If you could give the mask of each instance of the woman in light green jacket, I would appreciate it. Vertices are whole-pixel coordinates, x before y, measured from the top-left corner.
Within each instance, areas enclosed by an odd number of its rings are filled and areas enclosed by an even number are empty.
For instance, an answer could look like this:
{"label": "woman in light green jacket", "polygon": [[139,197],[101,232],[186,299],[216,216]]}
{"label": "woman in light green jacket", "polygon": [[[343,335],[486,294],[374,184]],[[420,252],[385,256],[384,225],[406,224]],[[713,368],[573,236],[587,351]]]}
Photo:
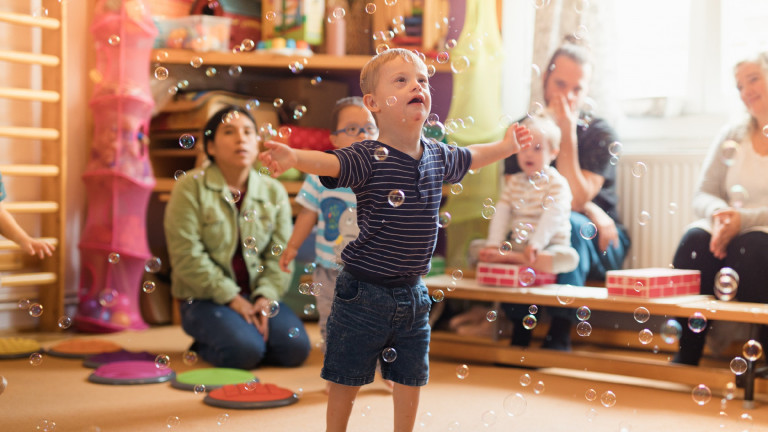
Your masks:
{"label": "woman in light green jacket", "polygon": [[286,191],[280,183],[267,175],[260,175],[253,167],[260,147],[255,121],[247,111],[237,107],[227,107],[213,115],[204,129],[204,150],[211,163],[206,168],[192,171],[177,181],[165,212],[164,226],[171,264],[172,294],[181,301],[182,328],[195,340],[192,348],[206,361],[217,367],[252,369],[262,364],[297,366],[303,363],[310,351],[310,343],[301,320],[286,306],[278,302],[290,284],[290,274],[281,271],[279,265],[280,255],[292,232],[291,208]]}

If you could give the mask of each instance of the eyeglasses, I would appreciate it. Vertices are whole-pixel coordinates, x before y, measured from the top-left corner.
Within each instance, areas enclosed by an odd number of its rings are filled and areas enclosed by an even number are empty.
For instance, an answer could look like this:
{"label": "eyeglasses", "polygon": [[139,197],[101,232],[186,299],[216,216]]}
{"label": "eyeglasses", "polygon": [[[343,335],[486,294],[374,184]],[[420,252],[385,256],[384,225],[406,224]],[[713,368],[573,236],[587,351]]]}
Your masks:
{"label": "eyeglasses", "polygon": [[373,124],[369,123],[361,127],[354,125],[341,129],[331,132],[331,134],[336,135],[343,133],[349,136],[356,136],[363,132],[366,135],[370,136],[374,135],[378,133],[378,128]]}

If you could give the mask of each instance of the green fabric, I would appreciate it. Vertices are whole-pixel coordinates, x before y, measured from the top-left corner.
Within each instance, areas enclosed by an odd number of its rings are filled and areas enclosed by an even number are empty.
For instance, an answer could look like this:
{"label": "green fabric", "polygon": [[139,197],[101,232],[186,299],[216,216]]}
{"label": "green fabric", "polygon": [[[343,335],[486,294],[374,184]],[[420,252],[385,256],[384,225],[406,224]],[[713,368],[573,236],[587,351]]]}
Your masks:
{"label": "green fabric", "polygon": [[223,386],[223,385],[244,383],[253,380],[255,377],[251,372],[239,369],[223,368],[205,368],[185,372],[177,374],[176,381],[183,384],[198,385]]}
{"label": "green fabric", "polygon": [[[450,140],[461,146],[496,141],[503,137],[505,130],[498,121],[502,115],[502,102],[499,90],[502,86],[503,48],[496,17],[496,3],[483,0],[467,0],[464,26],[455,47],[450,53],[451,63],[460,62],[464,56],[469,62],[469,66],[462,72],[453,74],[453,89],[450,108],[446,125]],[[496,201],[498,196],[499,180],[499,163],[484,167],[474,174],[469,174],[462,180],[463,192],[457,195],[450,195],[444,209],[451,214],[452,221],[447,234],[447,262],[449,267],[463,267],[467,265],[466,257],[470,240],[487,237],[488,223],[481,215],[484,200],[489,197]],[[456,119],[461,119],[464,126],[456,125]]]}
{"label": "green fabric", "polygon": [[[242,198],[242,213],[238,214],[222,172],[213,164],[204,170],[193,170],[176,183],[167,206],[164,219],[164,226],[171,265],[172,292],[175,298],[209,299],[220,304],[228,304],[239,292],[231,262],[237,247],[245,247],[238,243],[238,228],[242,240],[252,237],[256,239],[257,254],[244,253],[252,291],[251,298],[260,295],[273,300],[279,299],[288,288],[291,274],[279,270],[279,255],[272,254],[272,246],[285,246],[292,232],[292,213],[287,193],[279,181],[266,176],[260,176],[254,169],[250,172],[247,192]],[[242,214],[249,211],[255,211],[256,217],[247,222]],[[263,265],[263,271],[257,271]]]}

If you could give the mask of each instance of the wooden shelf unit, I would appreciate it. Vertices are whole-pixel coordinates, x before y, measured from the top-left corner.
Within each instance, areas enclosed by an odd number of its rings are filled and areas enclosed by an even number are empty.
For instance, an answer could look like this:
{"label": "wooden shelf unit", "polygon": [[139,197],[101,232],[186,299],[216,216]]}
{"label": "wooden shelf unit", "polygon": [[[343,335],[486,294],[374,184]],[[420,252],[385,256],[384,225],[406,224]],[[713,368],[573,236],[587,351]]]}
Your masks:
{"label": "wooden shelf unit", "polygon": [[[0,61],[41,68],[40,81],[29,86],[38,88],[0,88],[0,98],[12,102],[14,106],[22,107],[30,103],[41,103],[40,123],[36,125],[11,125],[0,127],[0,136],[19,146],[40,142],[39,164],[5,162],[0,168],[4,178],[21,177],[39,179],[41,192],[37,201],[13,201],[15,193],[9,190],[10,201],[2,203],[10,213],[34,215],[39,222],[39,237],[57,246],[53,256],[41,261],[28,256],[9,240],[0,240],[0,248],[3,252],[4,271],[9,271],[0,277],[3,287],[11,290],[3,294],[3,302],[9,302],[32,298],[44,306],[44,312],[39,319],[40,330],[49,331],[57,329],[59,318],[64,315],[65,275],[67,260],[67,247],[65,227],[66,204],[67,106],[66,82],[67,40],[67,3],[55,0],[43,0],[41,6],[50,12],[46,17],[0,11],[0,23],[17,28],[21,38],[39,28],[42,43],[38,52],[0,50]],[[15,290],[21,287],[32,289]]]}

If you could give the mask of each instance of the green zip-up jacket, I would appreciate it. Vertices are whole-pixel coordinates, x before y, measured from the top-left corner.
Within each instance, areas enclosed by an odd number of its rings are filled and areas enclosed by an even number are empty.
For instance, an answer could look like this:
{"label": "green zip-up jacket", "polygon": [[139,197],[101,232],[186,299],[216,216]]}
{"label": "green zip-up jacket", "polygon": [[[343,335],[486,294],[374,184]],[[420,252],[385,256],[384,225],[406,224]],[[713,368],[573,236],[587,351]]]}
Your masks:
{"label": "green zip-up jacket", "polygon": [[[278,300],[288,288],[292,274],[279,270],[280,255],[292,232],[292,212],[287,193],[280,182],[267,176],[262,176],[252,169],[249,175],[247,190],[239,213],[220,169],[214,163],[202,170],[198,169],[189,172],[175,184],[165,212],[164,227],[170,260],[173,297],[181,299],[209,299],[220,304],[227,304],[240,292],[231,263],[237,247],[241,246],[248,271],[252,299],[260,295],[272,300]],[[238,228],[241,240],[238,245]],[[250,251],[246,245],[255,246]]]}

